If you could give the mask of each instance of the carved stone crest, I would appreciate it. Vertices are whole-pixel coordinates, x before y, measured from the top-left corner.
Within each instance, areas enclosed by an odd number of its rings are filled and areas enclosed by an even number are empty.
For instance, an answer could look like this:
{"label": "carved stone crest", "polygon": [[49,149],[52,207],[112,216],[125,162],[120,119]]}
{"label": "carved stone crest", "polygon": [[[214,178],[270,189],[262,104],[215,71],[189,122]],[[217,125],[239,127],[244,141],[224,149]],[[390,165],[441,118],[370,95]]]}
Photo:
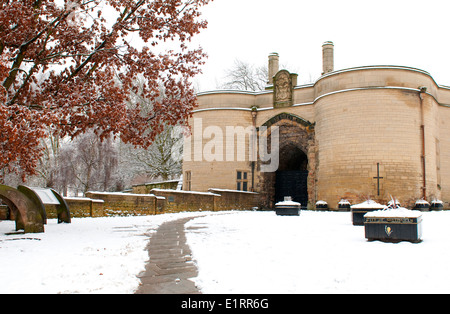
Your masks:
{"label": "carved stone crest", "polygon": [[293,87],[297,82],[297,74],[292,74],[285,70],[280,70],[274,77],[274,108],[288,107],[293,105]]}

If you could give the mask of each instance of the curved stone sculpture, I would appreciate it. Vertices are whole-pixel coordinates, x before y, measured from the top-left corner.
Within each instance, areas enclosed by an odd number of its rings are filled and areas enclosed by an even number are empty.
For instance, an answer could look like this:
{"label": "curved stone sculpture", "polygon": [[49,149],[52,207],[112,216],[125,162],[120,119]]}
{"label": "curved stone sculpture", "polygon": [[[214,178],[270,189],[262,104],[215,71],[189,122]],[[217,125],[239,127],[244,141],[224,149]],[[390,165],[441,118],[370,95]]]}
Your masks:
{"label": "curved stone sculpture", "polygon": [[43,220],[43,224],[47,224],[47,216],[44,204],[43,203],[35,192],[29,188],[25,186],[18,186],[17,190],[22,193],[26,195],[35,205],[39,210],[40,213]]}
{"label": "curved stone sculpture", "polygon": [[18,190],[29,197],[35,204],[39,209],[44,220],[45,225],[47,220],[47,215],[45,205],[55,205],[57,213],[58,223],[71,223],[70,213],[69,208],[63,197],[59,193],[53,189],[49,188],[36,188],[24,186],[19,186]]}
{"label": "curved stone sculpture", "polygon": [[58,192],[53,189],[51,189],[51,190],[60,203],[60,205],[57,205],[57,209],[58,223],[71,223],[71,219],[69,207],[65,200],[64,199]]}
{"label": "curved stone sculpture", "polygon": [[40,211],[36,204],[31,200],[24,194],[18,190],[8,186],[0,185],[0,197],[8,206],[15,214],[16,218],[16,230],[21,230],[23,229],[25,233],[40,233],[44,232],[44,221]]}

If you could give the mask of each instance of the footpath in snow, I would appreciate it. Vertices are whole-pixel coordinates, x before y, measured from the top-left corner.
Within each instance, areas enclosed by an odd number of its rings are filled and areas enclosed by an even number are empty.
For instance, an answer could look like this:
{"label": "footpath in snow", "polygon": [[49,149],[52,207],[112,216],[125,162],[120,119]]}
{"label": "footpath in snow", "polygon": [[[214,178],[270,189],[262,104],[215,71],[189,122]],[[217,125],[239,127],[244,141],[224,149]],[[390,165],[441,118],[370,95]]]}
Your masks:
{"label": "footpath in snow", "polygon": [[45,227],[45,233],[37,234],[18,234],[6,235],[15,231],[15,223],[11,221],[0,222],[0,294],[51,294],[62,293],[69,294],[78,293],[87,294],[94,293],[127,294],[134,293],[141,282],[137,277],[144,269],[149,258],[146,247],[151,236],[163,222],[189,216],[197,216],[196,212],[154,216],[134,217],[89,218],[73,219],[71,224],[62,224],[58,225],[56,219],[50,219]]}

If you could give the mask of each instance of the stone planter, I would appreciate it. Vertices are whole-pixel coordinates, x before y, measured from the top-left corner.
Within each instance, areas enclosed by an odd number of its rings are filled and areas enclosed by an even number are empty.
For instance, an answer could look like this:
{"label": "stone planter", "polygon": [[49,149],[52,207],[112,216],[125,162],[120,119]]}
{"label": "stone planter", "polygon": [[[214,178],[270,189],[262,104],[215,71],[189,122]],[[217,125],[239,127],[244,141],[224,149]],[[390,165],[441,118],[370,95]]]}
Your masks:
{"label": "stone planter", "polygon": [[355,205],[351,206],[352,217],[352,221],[353,225],[358,226],[363,226],[364,224],[364,215],[368,213],[368,212],[377,211],[386,208],[386,206],[380,204],[372,200],[369,200],[362,203]]}
{"label": "stone planter", "polygon": [[434,200],[431,202],[430,209],[430,210],[434,210],[436,211],[443,210],[444,204],[442,201],[438,200]]}
{"label": "stone planter", "polygon": [[415,205],[414,210],[427,211],[431,210],[430,209],[430,204],[425,200],[421,199],[421,200],[416,201]]}
{"label": "stone planter", "polygon": [[278,202],[280,203],[275,204],[275,211],[278,216],[299,216],[300,212],[301,204],[297,202],[293,202],[291,197],[285,197],[283,202]]}
{"label": "stone planter", "polygon": [[320,201],[316,202],[316,210],[328,210],[328,203],[324,201]]}
{"label": "stone planter", "polygon": [[412,211],[405,208],[398,208],[392,209],[371,212],[364,215],[365,237],[370,241],[378,240],[385,242],[391,242],[395,243],[403,241],[407,241],[415,243],[418,243],[422,241],[422,214],[418,211]]}
{"label": "stone planter", "polygon": [[348,200],[342,199],[338,204],[338,210],[341,211],[350,211],[351,209],[351,204]]}

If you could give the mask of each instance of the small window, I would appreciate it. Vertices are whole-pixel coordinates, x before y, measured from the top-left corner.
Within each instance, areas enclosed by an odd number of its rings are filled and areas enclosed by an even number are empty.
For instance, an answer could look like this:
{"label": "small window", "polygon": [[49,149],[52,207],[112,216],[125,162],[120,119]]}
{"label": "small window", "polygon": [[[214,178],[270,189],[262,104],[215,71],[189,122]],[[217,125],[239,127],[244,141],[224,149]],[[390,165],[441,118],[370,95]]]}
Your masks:
{"label": "small window", "polygon": [[185,174],[185,178],[186,186],[184,190],[187,191],[191,191],[191,171],[186,171]]}
{"label": "small window", "polygon": [[237,190],[242,191],[248,191],[248,172],[242,171],[237,171]]}

